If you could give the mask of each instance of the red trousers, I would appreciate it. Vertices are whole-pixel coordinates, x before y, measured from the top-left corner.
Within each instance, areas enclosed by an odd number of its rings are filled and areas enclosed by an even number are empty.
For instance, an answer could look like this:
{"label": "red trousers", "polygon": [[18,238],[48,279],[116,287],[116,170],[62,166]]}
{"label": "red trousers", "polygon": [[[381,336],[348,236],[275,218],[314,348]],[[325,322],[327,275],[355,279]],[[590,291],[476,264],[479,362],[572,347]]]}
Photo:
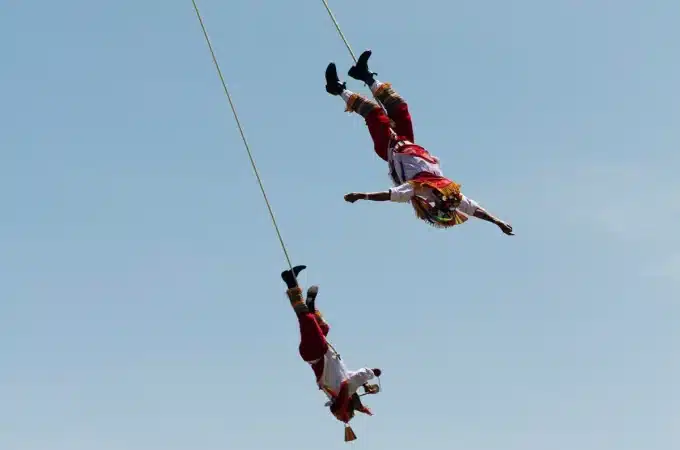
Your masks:
{"label": "red trousers", "polygon": [[407,103],[403,102],[391,107],[388,115],[381,109],[376,109],[369,113],[365,119],[369,131],[374,143],[374,149],[377,155],[388,162],[388,150],[392,135],[390,129],[391,129],[390,118],[394,124],[394,130],[400,140],[407,140],[415,143],[412,121]]}
{"label": "red trousers", "polygon": [[298,318],[301,340],[300,338],[299,351],[300,355],[305,362],[317,361],[311,365],[318,380],[322,376],[324,365],[324,356],[329,348],[326,338],[330,328],[325,322],[318,320],[316,315],[312,313],[298,314]]}

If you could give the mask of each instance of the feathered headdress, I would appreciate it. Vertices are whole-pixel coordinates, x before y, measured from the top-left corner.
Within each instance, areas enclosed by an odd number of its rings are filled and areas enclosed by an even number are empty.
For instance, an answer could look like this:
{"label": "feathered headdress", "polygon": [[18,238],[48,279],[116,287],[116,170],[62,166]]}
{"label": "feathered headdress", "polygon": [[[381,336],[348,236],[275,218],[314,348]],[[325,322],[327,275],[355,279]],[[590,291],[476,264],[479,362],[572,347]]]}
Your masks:
{"label": "feathered headdress", "polygon": [[411,203],[417,217],[435,227],[440,228],[447,228],[461,224],[467,221],[468,217],[456,209],[462,199],[462,195],[460,191],[460,184],[443,177],[424,175],[409,181],[414,187],[419,186],[427,186],[438,192],[442,200],[447,202],[449,206],[445,208],[438,204],[433,205],[423,198],[418,196],[414,196]]}

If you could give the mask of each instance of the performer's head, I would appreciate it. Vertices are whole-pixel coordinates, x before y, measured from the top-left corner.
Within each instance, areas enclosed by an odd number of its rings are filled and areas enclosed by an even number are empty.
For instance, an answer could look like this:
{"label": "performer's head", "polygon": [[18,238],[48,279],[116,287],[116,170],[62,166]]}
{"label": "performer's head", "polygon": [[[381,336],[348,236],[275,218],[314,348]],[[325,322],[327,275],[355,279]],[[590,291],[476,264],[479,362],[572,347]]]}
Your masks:
{"label": "performer's head", "polygon": [[352,419],[353,419],[357,410],[367,414],[371,414],[369,409],[362,404],[361,397],[356,393],[354,393],[347,403],[347,407],[344,412],[341,403],[343,402],[337,398],[330,404],[330,412],[340,421],[347,423]]}
{"label": "performer's head", "polygon": [[445,197],[439,196],[439,198],[432,204],[419,197],[415,197],[411,203],[418,218],[427,222],[436,227],[440,227],[445,228],[457,225],[464,221],[456,211],[457,206],[461,203],[458,198]]}
{"label": "performer's head", "polygon": [[439,196],[434,206],[436,210],[437,209],[444,212],[454,211],[460,203],[460,199],[455,198],[451,197]]}
{"label": "performer's head", "polygon": [[330,411],[339,421],[347,423],[354,417],[355,413],[355,409],[351,400],[344,411],[340,402],[339,399],[335,399],[330,406]]}

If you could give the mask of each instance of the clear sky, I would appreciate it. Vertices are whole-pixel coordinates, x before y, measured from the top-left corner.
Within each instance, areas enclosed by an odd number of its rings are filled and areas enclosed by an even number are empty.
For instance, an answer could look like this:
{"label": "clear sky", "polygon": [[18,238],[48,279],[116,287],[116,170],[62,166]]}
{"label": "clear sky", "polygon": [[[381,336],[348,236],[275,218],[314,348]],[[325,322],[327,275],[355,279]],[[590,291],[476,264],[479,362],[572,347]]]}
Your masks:
{"label": "clear sky", "polygon": [[[680,3],[674,0],[636,1],[331,1],[331,5],[356,52],[373,48],[372,68],[410,101],[417,141],[442,159],[445,174],[463,184],[463,192],[515,226],[516,237],[507,237],[492,225],[474,220],[453,230],[436,230],[415,219],[407,205],[342,201],[346,192],[383,190],[390,186],[386,166],[372,151],[365,125],[324,90],[323,70],[334,59],[344,75],[352,62],[320,1],[201,0],[200,6],[294,262],[309,265],[300,282],[320,284],[319,306],[332,324],[331,337],[350,367],[383,367],[383,394],[367,399],[376,416],[355,419],[356,448],[379,450],[668,450],[680,448],[680,296],[680,240],[676,231],[680,213],[680,57]],[[189,0],[164,2],[36,1],[5,1],[0,16],[0,209],[0,450],[307,450],[344,449],[342,425],[329,415],[309,369],[298,356],[298,328],[279,276],[286,264]],[[367,93],[353,79],[348,87]]]}

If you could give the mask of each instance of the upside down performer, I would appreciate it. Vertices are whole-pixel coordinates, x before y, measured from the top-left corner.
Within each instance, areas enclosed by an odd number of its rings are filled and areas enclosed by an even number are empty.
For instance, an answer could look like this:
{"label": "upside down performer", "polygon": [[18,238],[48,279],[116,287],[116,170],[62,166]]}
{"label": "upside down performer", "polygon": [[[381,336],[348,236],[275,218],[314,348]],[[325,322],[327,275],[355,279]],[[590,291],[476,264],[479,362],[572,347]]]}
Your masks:
{"label": "upside down performer", "polygon": [[297,276],[307,266],[301,265],[281,273],[281,277],[287,286],[287,294],[298,319],[301,339],[299,346],[299,352],[302,359],[312,367],[319,389],[323,390],[329,399],[326,405],[337,419],[345,424],[345,441],[355,440],[356,436],[349,425],[349,421],[355,416],[355,410],[372,416],[371,410],[363,405],[357,390],[362,386],[366,394],[376,394],[379,390],[378,385],[367,383],[372,379],[381,375],[381,369],[362,368],[356,371],[348,371],[340,357],[328,343],[326,337],[330,329],[328,324],[315,306],[315,301],[318,294],[318,286],[312,286],[308,289],[306,301],[303,297],[302,290],[297,283]]}
{"label": "upside down performer", "polygon": [[403,203],[410,202],[418,218],[436,227],[451,227],[467,221],[469,215],[497,225],[506,235],[513,235],[513,229],[510,225],[490,214],[476,202],[461,193],[459,184],[443,176],[438,158],[432,155],[424,148],[415,143],[412,121],[407,103],[389,84],[378,81],[368,67],[368,60],[372,53],[368,49],[359,58],[357,62],[348,72],[349,76],[365,83],[387,112],[387,115],[378,104],[358,94],[346,89],[346,83],[340,83],[335,64],[330,62],[326,70],[326,90],[329,94],[341,97],[346,104],[346,111],[360,114],[365,120],[374,144],[374,149],[378,156],[388,163],[390,176],[395,186],[387,191],[372,193],[350,193],[344,196],[346,201],[353,203],[358,200],[387,201]]}

